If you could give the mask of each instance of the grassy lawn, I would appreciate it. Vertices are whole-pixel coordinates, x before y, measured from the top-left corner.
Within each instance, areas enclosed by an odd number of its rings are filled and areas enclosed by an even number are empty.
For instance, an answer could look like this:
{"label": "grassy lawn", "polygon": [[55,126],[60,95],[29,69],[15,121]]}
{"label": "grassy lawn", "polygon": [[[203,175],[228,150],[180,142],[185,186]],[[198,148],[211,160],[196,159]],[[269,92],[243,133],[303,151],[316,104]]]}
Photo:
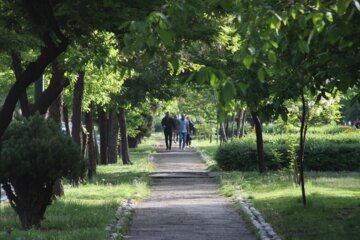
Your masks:
{"label": "grassy lawn", "polygon": [[205,160],[206,165],[208,166],[208,170],[211,171],[218,171],[219,169],[217,165],[216,161],[214,161],[216,151],[219,145],[220,144],[215,141],[217,140],[213,140],[211,144],[209,140],[202,140],[196,139],[192,141],[192,146],[196,147],[201,150],[208,155],[210,159],[209,160]]}
{"label": "grassy lawn", "polygon": [[[236,192],[240,190],[243,197],[251,200],[256,208],[264,215],[266,221],[272,224],[277,233],[280,235],[281,239],[300,239],[304,240],[319,239],[339,239],[343,240],[352,239],[359,239],[360,231],[360,173],[347,173],[325,172],[321,173],[313,172],[306,172],[306,178],[307,206],[303,207],[301,200],[301,190],[293,184],[291,173],[285,172],[270,172],[263,176],[256,172],[221,172],[220,179],[220,193],[231,198]],[[209,141],[194,141],[194,145],[205,151],[213,160],[218,146],[215,140],[210,145]],[[206,162],[210,169],[218,169],[215,161],[211,160]]]}
{"label": "grassy lawn", "polygon": [[[75,188],[65,183],[65,196],[58,199],[47,209],[41,230],[22,231],[20,228],[20,223],[17,216],[8,204],[1,204],[0,209],[0,239],[14,239],[18,240],[27,239],[39,239],[74,240],[105,239],[106,234],[105,229],[114,217],[116,210],[122,202],[127,199],[140,199],[146,196],[149,192],[149,179],[145,173],[153,170],[151,162],[148,161],[147,156],[152,151],[153,141],[149,140],[142,144],[136,149],[131,149],[130,153],[130,157],[134,165],[128,166],[124,166],[121,164],[115,164],[104,166],[98,166],[96,178]],[[140,177],[139,183],[135,186],[132,183],[135,177]],[[7,231],[11,231],[11,235],[6,234]]]}
{"label": "grassy lawn", "polygon": [[268,173],[262,177],[259,173],[225,172],[221,174],[221,193],[230,197],[239,189],[244,197],[251,199],[255,207],[263,214],[266,221],[272,224],[276,232],[280,235],[281,239],[312,239],[316,240],[323,239],[359,239],[360,229],[360,173],[336,173],[330,172],[318,173],[310,172],[306,173],[306,187],[308,204],[304,208],[302,204],[300,188],[293,186],[291,174],[287,173]]}

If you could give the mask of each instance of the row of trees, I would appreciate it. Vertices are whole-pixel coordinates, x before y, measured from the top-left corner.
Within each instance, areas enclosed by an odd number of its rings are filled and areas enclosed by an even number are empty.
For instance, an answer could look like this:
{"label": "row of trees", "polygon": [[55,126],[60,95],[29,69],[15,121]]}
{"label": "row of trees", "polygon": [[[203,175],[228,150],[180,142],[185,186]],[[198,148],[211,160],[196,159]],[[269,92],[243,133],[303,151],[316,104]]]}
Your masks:
{"label": "row of trees", "polygon": [[[302,104],[300,150],[298,162],[304,204],[306,204],[303,169],[304,151],[309,111],[309,97],[315,97],[319,101],[338,91],[344,91],[357,85],[359,77],[359,31],[356,25],[359,21],[359,3],[355,0],[343,0],[323,3],[319,1],[232,1],[202,0],[184,1],[113,1],[79,0],[65,1],[42,0],[24,1],[0,1],[0,60],[3,79],[1,83],[2,108],[0,114],[0,137],[2,137],[11,122],[18,103],[23,116],[28,117],[38,112],[43,115],[47,113],[58,122],[63,113],[66,129],[70,134],[69,114],[72,122],[71,136],[83,151],[87,150],[89,162],[88,176],[92,177],[96,171],[96,143],[94,131],[94,120],[98,122],[100,135],[100,163],[104,164],[116,161],[118,131],[120,128],[122,157],[124,165],[131,163],[127,151],[129,142],[135,146],[147,132],[151,117],[160,100],[168,100],[181,94],[182,84],[186,82],[193,86],[208,89],[217,107],[217,120],[222,123],[228,112],[237,110],[239,126],[243,119],[244,108],[248,109],[253,119],[256,131],[260,172],[264,172],[266,167],[264,157],[261,124],[260,118],[281,115],[287,121],[287,109],[285,103],[289,99],[300,100]],[[30,86],[45,74],[48,83],[43,93],[36,100],[29,97]],[[224,132],[227,127],[223,124],[219,127]],[[2,182],[10,181],[1,177]],[[86,126],[82,130],[82,120]],[[131,125],[131,131],[126,130]]]}

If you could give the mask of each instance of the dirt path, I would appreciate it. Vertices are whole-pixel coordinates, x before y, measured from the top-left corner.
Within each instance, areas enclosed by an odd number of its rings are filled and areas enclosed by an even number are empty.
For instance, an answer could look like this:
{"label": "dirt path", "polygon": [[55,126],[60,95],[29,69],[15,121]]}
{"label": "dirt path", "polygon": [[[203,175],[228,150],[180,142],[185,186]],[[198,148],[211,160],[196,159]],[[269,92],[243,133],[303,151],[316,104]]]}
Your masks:
{"label": "dirt path", "polygon": [[125,239],[148,240],[223,240],[255,239],[255,237],[247,230],[243,221],[232,207],[230,202],[226,199],[217,195],[217,186],[214,179],[207,177],[206,167],[195,152],[190,151],[176,152],[163,152],[154,155],[157,172],[153,174],[153,186],[151,196],[146,200],[140,203],[136,206],[131,228]]}

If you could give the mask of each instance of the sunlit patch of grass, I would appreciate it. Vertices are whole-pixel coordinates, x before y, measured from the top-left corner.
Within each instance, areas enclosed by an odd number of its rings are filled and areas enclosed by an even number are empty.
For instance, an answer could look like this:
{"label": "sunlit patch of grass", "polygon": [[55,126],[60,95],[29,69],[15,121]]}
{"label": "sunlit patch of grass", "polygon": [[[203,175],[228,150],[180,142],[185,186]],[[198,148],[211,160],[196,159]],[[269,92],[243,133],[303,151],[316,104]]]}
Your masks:
{"label": "sunlit patch of grass", "polygon": [[[152,162],[148,160],[148,156],[153,150],[154,141],[147,141],[135,149],[130,149],[130,155],[131,161],[135,164],[125,166],[120,163],[97,167],[97,174],[95,178],[82,184],[77,187],[73,187],[65,182],[65,195],[54,202],[47,210],[40,230],[33,229],[29,231],[22,230],[17,216],[8,204],[1,204],[0,213],[0,239],[10,239],[23,240],[36,239],[73,240],[104,239],[106,235],[105,229],[114,217],[116,210],[123,201],[127,199],[141,199],[145,197],[149,194],[149,189],[150,179],[146,174],[153,170]],[[137,183],[133,182],[136,177]]]}
{"label": "sunlit patch of grass", "polygon": [[227,196],[231,196],[237,191],[241,191],[243,196],[250,199],[256,208],[260,210],[264,216],[266,221],[270,222],[282,239],[359,239],[360,229],[360,173],[346,173],[322,172],[324,173],[310,172],[306,173],[306,177],[307,207],[302,205],[300,188],[293,184],[291,174],[286,172],[261,174],[253,172],[244,173],[242,172],[228,172],[222,174],[220,178],[221,186],[220,192]]}

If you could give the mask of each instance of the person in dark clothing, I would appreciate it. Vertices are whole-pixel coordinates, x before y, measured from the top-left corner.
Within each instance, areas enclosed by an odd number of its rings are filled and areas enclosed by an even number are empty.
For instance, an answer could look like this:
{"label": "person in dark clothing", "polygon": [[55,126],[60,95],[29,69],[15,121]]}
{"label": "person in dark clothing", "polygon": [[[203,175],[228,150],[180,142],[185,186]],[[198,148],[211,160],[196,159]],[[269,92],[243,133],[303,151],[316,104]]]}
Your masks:
{"label": "person in dark clothing", "polygon": [[187,117],[187,119],[189,123],[189,134],[187,134],[186,142],[186,146],[190,148],[191,147],[191,143],[192,137],[194,133],[194,125],[192,121],[191,121],[189,117]]}
{"label": "person in dark clothing", "polygon": [[163,128],[165,137],[166,149],[167,150],[171,150],[172,140],[172,134],[175,128],[175,121],[172,117],[171,119],[169,112],[166,112],[165,117],[162,119],[161,124]]}

